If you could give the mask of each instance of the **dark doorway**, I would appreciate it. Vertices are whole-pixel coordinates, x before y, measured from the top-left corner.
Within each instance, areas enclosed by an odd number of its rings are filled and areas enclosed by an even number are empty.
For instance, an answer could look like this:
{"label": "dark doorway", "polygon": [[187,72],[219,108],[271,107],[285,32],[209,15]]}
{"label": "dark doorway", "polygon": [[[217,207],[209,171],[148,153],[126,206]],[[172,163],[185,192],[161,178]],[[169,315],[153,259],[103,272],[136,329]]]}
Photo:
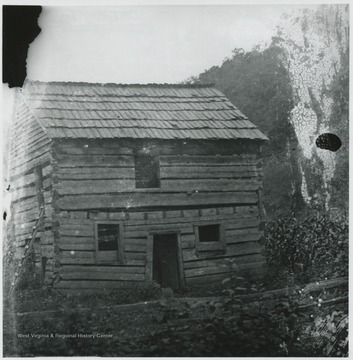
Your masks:
{"label": "dark doorway", "polygon": [[161,235],[154,235],[153,248],[153,280],[160,284],[162,288],[169,287],[173,289],[178,289],[180,284],[179,278],[178,255],[178,238],[177,234],[165,234]]}

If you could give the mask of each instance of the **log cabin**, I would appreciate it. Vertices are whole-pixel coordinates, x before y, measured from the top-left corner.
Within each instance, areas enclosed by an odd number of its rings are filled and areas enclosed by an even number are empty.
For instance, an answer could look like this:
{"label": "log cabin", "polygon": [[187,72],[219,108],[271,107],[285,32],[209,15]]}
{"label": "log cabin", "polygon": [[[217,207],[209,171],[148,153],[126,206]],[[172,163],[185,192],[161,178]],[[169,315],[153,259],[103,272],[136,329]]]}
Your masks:
{"label": "log cabin", "polygon": [[[261,146],[267,138],[255,125],[218,90],[210,85],[130,85],[63,82],[41,82],[28,80],[18,94],[11,138],[10,156],[11,160],[12,216],[17,259],[21,257],[30,239],[37,220],[39,228],[33,244],[36,268],[45,283],[60,289],[114,289],[144,287],[154,284],[175,289],[219,282],[233,274],[250,277],[262,275],[264,262],[261,225],[265,218],[261,198],[262,185]],[[38,223],[38,215],[41,208],[44,214]]]}

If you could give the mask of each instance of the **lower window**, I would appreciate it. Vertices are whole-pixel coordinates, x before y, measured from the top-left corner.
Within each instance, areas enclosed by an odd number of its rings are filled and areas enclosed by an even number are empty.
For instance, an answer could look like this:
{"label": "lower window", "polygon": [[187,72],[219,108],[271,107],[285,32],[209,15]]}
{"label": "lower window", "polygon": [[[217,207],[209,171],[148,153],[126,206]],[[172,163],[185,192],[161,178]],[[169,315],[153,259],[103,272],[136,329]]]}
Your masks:
{"label": "lower window", "polygon": [[226,248],[225,243],[225,238],[222,224],[201,224],[195,226],[195,233],[197,249],[197,253],[224,253]]}
{"label": "lower window", "polygon": [[98,224],[98,251],[118,251],[119,231],[119,225],[113,224]]}
{"label": "lower window", "polygon": [[122,262],[123,260],[122,230],[122,224],[114,222],[96,222],[95,226],[96,248],[96,262]]}
{"label": "lower window", "polygon": [[220,226],[221,225],[218,224],[214,225],[203,225],[198,227],[199,237],[199,242],[219,242],[220,240]]}

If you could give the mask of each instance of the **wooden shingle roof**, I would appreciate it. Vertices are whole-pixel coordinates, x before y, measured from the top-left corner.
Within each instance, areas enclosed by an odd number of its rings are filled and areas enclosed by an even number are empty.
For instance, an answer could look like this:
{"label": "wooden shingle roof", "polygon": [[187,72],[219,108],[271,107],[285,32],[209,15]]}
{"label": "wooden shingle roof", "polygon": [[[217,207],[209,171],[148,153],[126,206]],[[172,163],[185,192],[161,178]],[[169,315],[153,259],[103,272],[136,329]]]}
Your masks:
{"label": "wooden shingle roof", "polygon": [[169,85],[165,84],[133,85],[62,82],[47,82],[27,81],[22,91],[26,103],[30,110],[51,138],[129,138],[178,139],[248,139],[267,140],[266,136],[218,90],[211,86],[203,85]]}

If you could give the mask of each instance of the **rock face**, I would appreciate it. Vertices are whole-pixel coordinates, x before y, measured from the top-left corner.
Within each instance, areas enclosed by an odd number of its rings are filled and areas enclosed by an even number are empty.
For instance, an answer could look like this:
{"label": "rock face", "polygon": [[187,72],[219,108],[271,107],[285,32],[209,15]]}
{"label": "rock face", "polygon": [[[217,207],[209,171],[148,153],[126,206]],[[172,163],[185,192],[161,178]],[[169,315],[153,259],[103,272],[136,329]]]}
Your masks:
{"label": "rock face", "polygon": [[[302,172],[302,194],[305,201],[309,203],[315,201],[317,205],[326,209],[331,205],[336,205],[337,199],[331,199],[333,194],[348,191],[348,174],[346,179],[341,179],[341,186],[337,184],[335,177],[342,175],[342,161],[348,165],[348,113],[348,86],[345,82],[348,78],[349,28],[349,10],[348,5],[322,5],[315,11],[306,9],[284,16],[282,21],[277,30],[277,36],[274,40],[277,46],[283,49],[285,56],[283,60],[290,76],[294,97],[294,106],[290,115],[290,121],[294,128],[302,154],[300,161]],[[316,147],[315,141],[322,133],[332,133],[340,137],[343,145],[338,153]]]}

